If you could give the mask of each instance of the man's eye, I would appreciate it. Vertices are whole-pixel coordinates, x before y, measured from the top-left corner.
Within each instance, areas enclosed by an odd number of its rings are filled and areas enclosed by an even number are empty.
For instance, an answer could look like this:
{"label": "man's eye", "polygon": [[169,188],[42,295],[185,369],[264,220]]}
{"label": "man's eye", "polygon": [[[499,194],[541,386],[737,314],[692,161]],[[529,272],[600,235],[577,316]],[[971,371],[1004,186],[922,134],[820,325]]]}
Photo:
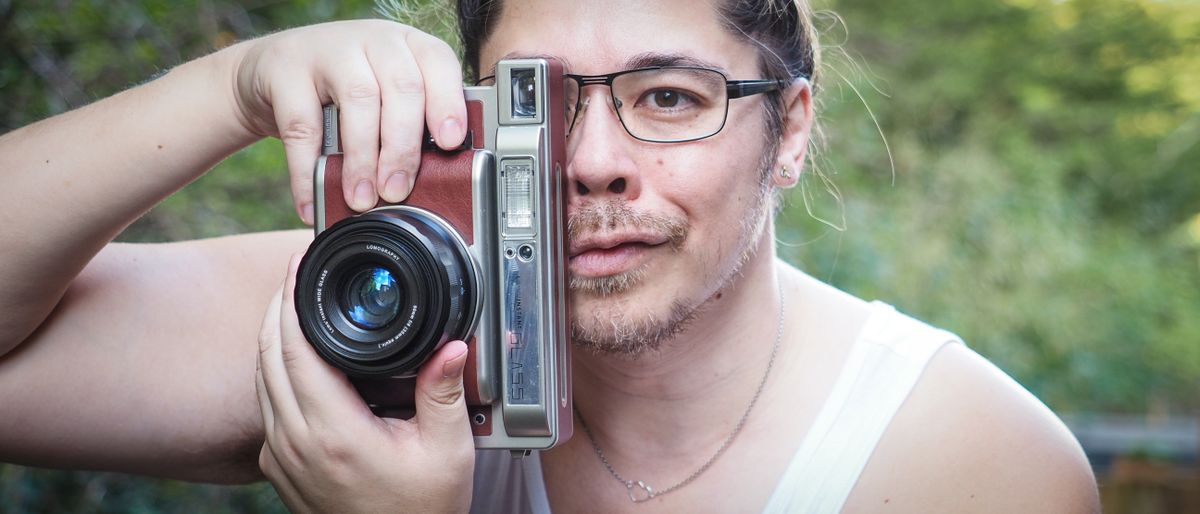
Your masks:
{"label": "man's eye", "polygon": [[680,100],[680,95],[676,91],[668,90],[660,90],[652,94],[653,101],[656,106],[669,108],[677,106]]}
{"label": "man's eye", "polygon": [[666,110],[689,109],[697,106],[702,103],[694,96],[683,90],[677,89],[653,89],[643,93],[637,102],[637,107],[644,107],[652,109],[662,109]]}

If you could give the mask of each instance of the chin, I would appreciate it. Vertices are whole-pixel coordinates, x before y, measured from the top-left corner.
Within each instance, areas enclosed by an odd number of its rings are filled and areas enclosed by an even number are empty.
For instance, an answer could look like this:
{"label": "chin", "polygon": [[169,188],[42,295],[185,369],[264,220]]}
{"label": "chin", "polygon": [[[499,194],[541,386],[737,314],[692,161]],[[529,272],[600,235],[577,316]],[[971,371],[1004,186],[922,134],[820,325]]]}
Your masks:
{"label": "chin", "polygon": [[571,336],[576,346],[592,354],[630,358],[657,351],[663,344],[684,330],[693,317],[698,302],[688,302],[674,294],[679,289],[669,284],[671,277],[653,274],[643,267],[604,277],[572,277]]}

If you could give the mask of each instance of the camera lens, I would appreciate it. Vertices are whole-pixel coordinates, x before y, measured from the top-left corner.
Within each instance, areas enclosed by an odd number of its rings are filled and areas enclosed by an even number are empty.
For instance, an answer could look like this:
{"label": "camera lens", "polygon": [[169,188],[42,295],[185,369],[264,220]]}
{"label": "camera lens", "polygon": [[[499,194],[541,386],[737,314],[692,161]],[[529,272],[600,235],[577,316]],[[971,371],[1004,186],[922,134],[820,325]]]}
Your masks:
{"label": "camera lens", "polygon": [[395,205],[343,220],[317,236],[299,266],[295,296],[296,309],[304,336],[324,359],[350,375],[360,377],[380,377],[412,374],[439,346],[452,339],[468,339],[477,315],[479,292],[479,272],[464,242],[444,220],[427,210]]}
{"label": "camera lens", "polygon": [[524,68],[522,69],[513,69],[511,72],[512,118],[533,118],[537,117],[536,72],[535,68]]}
{"label": "camera lens", "polygon": [[400,310],[400,292],[394,277],[387,269],[377,266],[368,266],[354,275],[345,289],[349,296],[343,303],[346,316],[356,325],[366,330],[378,330],[395,319]]}

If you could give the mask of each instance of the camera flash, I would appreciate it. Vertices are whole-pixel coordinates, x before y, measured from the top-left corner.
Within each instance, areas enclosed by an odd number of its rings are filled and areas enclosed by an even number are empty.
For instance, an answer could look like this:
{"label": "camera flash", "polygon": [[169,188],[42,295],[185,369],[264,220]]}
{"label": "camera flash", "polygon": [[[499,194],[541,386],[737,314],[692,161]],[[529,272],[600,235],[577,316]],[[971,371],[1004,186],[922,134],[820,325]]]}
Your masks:
{"label": "camera flash", "polygon": [[524,235],[532,232],[534,225],[532,208],[533,204],[533,162],[528,159],[510,159],[503,162],[504,190],[505,222],[508,234],[518,232]]}

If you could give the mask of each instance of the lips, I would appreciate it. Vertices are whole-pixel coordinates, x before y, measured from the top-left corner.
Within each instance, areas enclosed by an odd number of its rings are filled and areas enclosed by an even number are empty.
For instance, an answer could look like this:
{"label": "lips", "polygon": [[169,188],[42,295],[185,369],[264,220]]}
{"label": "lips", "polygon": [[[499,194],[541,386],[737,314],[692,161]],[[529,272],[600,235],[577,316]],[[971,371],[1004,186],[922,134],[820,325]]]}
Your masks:
{"label": "lips", "polygon": [[645,233],[615,233],[611,234],[585,236],[572,241],[569,248],[569,256],[573,258],[587,252],[595,250],[606,250],[629,244],[639,244],[647,246],[657,246],[668,241],[667,236]]}
{"label": "lips", "polygon": [[667,242],[668,238],[662,235],[645,233],[614,233],[585,236],[572,242],[569,251],[569,268],[574,275],[586,277],[598,277],[609,276],[629,270],[641,262],[649,251]]}

